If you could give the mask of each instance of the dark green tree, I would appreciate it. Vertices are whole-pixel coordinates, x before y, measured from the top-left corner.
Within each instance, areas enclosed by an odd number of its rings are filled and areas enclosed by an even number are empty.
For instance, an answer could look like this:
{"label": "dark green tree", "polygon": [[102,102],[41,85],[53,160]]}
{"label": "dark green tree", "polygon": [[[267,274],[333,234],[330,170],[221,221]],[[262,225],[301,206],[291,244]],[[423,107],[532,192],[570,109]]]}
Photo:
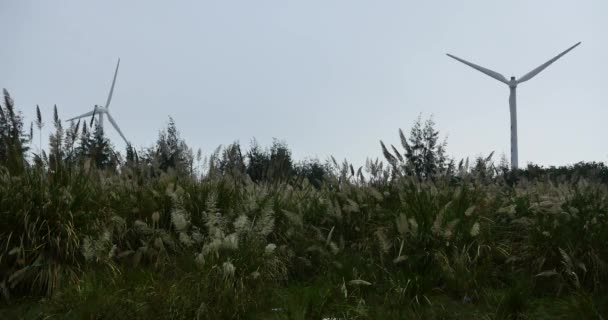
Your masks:
{"label": "dark green tree", "polygon": [[308,160],[297,163],[294,167],[294,171],[295,175],[299,178],[306,179],[316,188],[320,188],[322,184],[325,180],[329,173],[330,169],[327,164],[321,164],[318,159]]}
{"label": "dark green tree", "polygon": [[126,161],[127,165],[137,165],[139,162],[139,158],[135,149],[129,142],[126,147]]}
{"label": "dark green tree", "polygon": [[267,177],[270,160],[270,155],[259,145],[254,138],[250,149],[247,153],[247,162],[246,171],[250,178],[255,182],[260,182],[266,179]]}
{"label": "dark green tree", "polygon": [[439,143],[439,131],[435,129],[435,123],[431,117],[423,123],[420,116],[414,123],[410,132],[410,136],[406,137],[402,130],[399,130],[400,139],[405,152],[401,153],[392,145],[390,151],[381,140],[381,145],[383,153],[388,162],[392,165],[395,172],[399,172],[408,176],[415,176],[419,178],[431,178],[437,175],[446,174],[450,172],[450,168],[453,168],[453,162],[446,155],[447,139],[444,139],[443,143]]}
{"label": "dark green tree", "polygon": [[269,178],[273,181],[286,181],[294,174],[291,152],[286,143],[274,139],[272,146],[270,150],[270,155]]}
{"label": "dark green tree", "polygon": [[270,149],[262,149],[254,138],[251,147],[247,154],[246,172],[254,182],[267,181],[265,182],[286,181],[289,179],[295,174],[293,161],[291,155],[291,151],[285,143],[277,140],[274,140]]}
{"label": "dark green tree", "polygon": [[71,122],[70,127],[66,130],[66,134],[64,142],[64,148],[66,155],[65,160],[68,165],[72,165],[78,163],[80,159],[79,160],[78,147],[77,142],[79,138],[79,130],[81,122],[80,119],[77,123]]}
{"label": "dark green tree", "polygon": [[240,143],[236,142],[226,147],[223,151],[221,158],[219,161],[219,171],[224,175],[229,175],[235,177],[241,177],[245,175],[247,170],[242,152],[239,144]]}
{"label": "dark green tree", "polygon": [[97,123],[93,132],[89,137],[88,141],[84,147],[88,146],[88,158],[97,168],[104,169],[112,169],[116,167],[117,163],[114,149],[109,140],[105,136],[103,128]]}
{"label": "dark green tree", "polygon": [[173,118],[169,117],[169,122],[167,128],[159,133],[159,137],[156,144],[154,157],[154,161],[157,162],[160,169],[165,171],[171,168],[182,174],[191,174],[193,170],[193,166],[194,158],[192,150],[188,147],[184,140],[180,136]]}
{"label": "dark green tree", "polygon": [[4,106],[0,105],[0,164],[8,168],[11,173],[22,173],[26,165],[26,154],[29,149],[29,145],[31,138],[26,135],[23,130],[23,119],[20,112],[16,112],[14,108],[14,102],[5,88],[4,91]]}
{"label": "dark green tree", "polygon": [[85,120],[79,137],[79,142],[77,146],[75,151],[77,159],[82,162],[84,160],[89,158],[91,135],[89,131],[88,127]]}

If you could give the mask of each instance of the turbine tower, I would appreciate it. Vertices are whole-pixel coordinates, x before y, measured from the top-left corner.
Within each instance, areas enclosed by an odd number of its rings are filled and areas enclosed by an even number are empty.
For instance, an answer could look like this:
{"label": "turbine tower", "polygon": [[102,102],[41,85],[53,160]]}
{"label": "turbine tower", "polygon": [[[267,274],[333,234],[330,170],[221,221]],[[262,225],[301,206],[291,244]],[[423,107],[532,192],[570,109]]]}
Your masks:
{"label": "turbine tower", "polygon": [[509,102],[510,110],[511,132],[511,166],[514,170],[518,168],[518,148],[517,125],[516,94],[517,85],[531,79],[557,60],[582,43],[579,42],[558,55],[518,79],[511,77],[509,81],[501,74],[491,70],[464,60],[450,54],[446,55],[473,68],[491,77],[508,85],[510,89]]}
{"label": "turbine tower", "polygon": [[109,107],[112,97],[119,67],[120,59],[118,60],[113,80],[105,106],[101,106],[95,105],[93,110],[84,114],[75,117],[67,120],[67,121],[71,121],[82,118],[90,116],[95,117],[95,115],[98,115],[98,120],[102,130],[103,130],[104,120],[104,115],[107,116],[109,121],[125,142],[126,144],[130,144],[116,123],[114,119],[111,115],[109,111]]}

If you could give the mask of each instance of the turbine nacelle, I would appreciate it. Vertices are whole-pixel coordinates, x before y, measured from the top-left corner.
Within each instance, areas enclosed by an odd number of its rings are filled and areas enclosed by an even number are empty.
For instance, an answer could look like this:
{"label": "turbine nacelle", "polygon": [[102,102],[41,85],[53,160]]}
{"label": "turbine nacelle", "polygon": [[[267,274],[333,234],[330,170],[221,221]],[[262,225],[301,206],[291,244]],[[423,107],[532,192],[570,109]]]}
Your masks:
{"label": "turbine nacelle", "polygon": [[109,112],[107,108],[103,107],[104,106],[95,105],[94,108],[95,113],[99,114],[103,113],[107,113]]}

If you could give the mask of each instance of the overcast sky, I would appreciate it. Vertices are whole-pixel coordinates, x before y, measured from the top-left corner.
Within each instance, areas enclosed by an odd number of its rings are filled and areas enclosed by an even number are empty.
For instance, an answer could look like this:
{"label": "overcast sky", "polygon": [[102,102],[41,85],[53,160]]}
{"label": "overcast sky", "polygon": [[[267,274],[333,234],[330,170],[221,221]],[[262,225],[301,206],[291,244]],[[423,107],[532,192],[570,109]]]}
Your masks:
{"label": "overcast sky", "polygon": [[[273,137],[287,141],[297,159],[309,157],[348,159],[358,166],[368,157],[382,157],[378,140],[398,144],[398,128],[408,131],[419,113],[426,117],[433,114],[439,130],[448,137],[448,153],[456,157],[509,153],[509,87],[445,56],[448,52],[506,75],[521,76],[580,40],[583,44],[518,89],[518,114],[520,166],[530,162],[555,166],[582,161],[608,161],[608,91],[608,39],[608,0],[428,1],[280,0],[206,1],[20,1],[0,0],[0,29],[3,33],[0,54],[0,86],[8,89],[28,122],[34,120],[35,106],[39,103],[49,130],[53,105],[57,103],[62,120],[91,110],[94,104],[105,104],[118,56],[122,60],[110,110],[127,137],[137,146],[151,146],[171,115],[188,144],[208,155],[218,146],[238,140],[247,147],[254,136],[263,146],[271,143]],[[121,151],[125,145],[110,127],[105,131]]]}

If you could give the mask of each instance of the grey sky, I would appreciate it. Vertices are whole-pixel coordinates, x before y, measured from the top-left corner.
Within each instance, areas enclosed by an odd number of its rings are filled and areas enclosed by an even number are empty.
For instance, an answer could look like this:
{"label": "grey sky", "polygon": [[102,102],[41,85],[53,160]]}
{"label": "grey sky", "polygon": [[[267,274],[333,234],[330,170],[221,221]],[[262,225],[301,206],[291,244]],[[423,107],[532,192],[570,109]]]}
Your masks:
{"label": "grey sky", "polygon": [[[29,121],[34,119],[35,104],[39,104],[50,129],[53,103],[58,105],[62,120],[89,111],[93,105],[105,103],[117,57],[122,59],[111,110],[126,136],[137,146],[152,145],[171,114],[187,143],[209,155],[216,146],[239,140],[247,147],[254,136],[265,146],[275,137],[287,141],[297,158],[334,156],[361,165],[366,157],[382,157],[378,140],[398,144],[397,128],[408,129],[419,114],[434,114],[438,129],[449,136],[448,153],[457,157],[509,153],[509,124],[508,87],[445,56],[448,52],[509,76],[521,76],[580,40],[583,44],[518,89],[518,112],[520,165],[530,162],[556,165],[582,161],[608,161],[608,149],[606,145],[608,108],[606,84],[608,49],[605,33],[608,28],[608,2],[604,0],[430,1],[286,1],[96,1],[0,1],[0,27],[3,32],[0,56],[0,86],[7,88]],[[124,145],[114,130],[106,130],[115,145],[124,151]]]}

